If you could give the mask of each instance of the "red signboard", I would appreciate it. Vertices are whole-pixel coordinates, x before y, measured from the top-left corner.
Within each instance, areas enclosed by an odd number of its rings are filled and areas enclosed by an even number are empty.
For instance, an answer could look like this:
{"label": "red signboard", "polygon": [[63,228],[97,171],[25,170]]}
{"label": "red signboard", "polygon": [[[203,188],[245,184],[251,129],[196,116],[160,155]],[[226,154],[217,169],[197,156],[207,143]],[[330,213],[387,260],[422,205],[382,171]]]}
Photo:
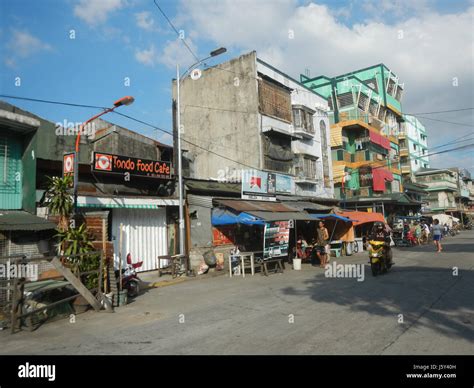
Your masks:
{"label": "red signboard", "polygon": [[171,179],[171,162],[149,160],[112,154],[93,152],[93,158],[92,169],[94,172],[105,173],[111,173],[120,174],[129,173],[130,175],[150,177],[162,179]]}
{"label": "red signboard", "polygon": [[74,174],[74,163],[75,153],[69,153],[63,155],[63,176],[73,176]]}

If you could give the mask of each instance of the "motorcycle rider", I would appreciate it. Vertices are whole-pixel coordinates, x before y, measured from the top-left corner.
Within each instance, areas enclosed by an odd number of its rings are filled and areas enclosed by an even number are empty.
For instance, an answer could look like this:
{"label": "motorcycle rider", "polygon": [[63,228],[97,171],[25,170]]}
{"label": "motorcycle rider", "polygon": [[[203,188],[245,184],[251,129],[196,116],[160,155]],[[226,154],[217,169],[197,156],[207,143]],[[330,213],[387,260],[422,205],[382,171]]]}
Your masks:
{"label": "motorcycle rider", "polygon": [[[380,222],[375,222],[370,235],[370,240],[386,242],[386,240],[390,239],[390,234],[385,227],[384,223]],[[391,265],[395,264],[394,263],[392,259],[392,251],[390,245],[390,243],[386,243],[384,246],[385,253],[386,257],[389,261],[390,266]]]}

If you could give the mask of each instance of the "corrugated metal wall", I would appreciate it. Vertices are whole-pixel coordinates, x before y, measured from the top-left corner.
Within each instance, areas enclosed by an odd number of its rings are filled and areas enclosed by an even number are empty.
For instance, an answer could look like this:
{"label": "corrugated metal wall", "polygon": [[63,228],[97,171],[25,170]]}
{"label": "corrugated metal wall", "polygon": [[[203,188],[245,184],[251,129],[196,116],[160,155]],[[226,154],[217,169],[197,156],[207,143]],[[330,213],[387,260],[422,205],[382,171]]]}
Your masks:
{"label": "corrugated metal wall", "polygon": [[122,260],[125,265],[127,253],[131,253],[133,262],[144,260],[143,266],[137,271],[147,271],[157,269],[158,262],[157,261],[158,256],[164,255],[168,255],[167,229],[166,220],[166,209],[113,209],[112,214],[112,233],[114,245],[114,263],[118,267],[119,241],[119,229],[121,222],[124,226],[122,237]]}

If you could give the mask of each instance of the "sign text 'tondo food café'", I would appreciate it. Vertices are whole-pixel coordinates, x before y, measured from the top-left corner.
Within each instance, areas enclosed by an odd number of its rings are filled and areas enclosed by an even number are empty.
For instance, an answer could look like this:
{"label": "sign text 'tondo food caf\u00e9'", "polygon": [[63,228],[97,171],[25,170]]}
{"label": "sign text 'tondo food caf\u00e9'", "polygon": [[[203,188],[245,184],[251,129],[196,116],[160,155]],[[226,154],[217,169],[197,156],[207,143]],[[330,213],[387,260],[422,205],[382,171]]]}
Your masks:
{"label": "sign text 'tondo food caf\u00e9'", "polygon": [[92,165],[92,170],[95,172],[108,173],[123,174],[128,173],[132,175],[165,179],[171,179],[171,162],[156,161],[131,157],[105,153],[93,152]]}

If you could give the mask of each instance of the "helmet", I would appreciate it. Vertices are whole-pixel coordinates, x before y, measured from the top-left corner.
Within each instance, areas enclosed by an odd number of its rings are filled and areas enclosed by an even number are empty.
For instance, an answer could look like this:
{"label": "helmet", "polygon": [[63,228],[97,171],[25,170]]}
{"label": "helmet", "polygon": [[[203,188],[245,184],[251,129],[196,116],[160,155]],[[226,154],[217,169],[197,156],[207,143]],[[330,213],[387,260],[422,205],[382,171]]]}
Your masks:
{"label": "helmet", "polygon": [[379,222],[375,222],[374,225],[375,228],[383,228],[384,226],[384,224],[382,222],[378,221]]}

